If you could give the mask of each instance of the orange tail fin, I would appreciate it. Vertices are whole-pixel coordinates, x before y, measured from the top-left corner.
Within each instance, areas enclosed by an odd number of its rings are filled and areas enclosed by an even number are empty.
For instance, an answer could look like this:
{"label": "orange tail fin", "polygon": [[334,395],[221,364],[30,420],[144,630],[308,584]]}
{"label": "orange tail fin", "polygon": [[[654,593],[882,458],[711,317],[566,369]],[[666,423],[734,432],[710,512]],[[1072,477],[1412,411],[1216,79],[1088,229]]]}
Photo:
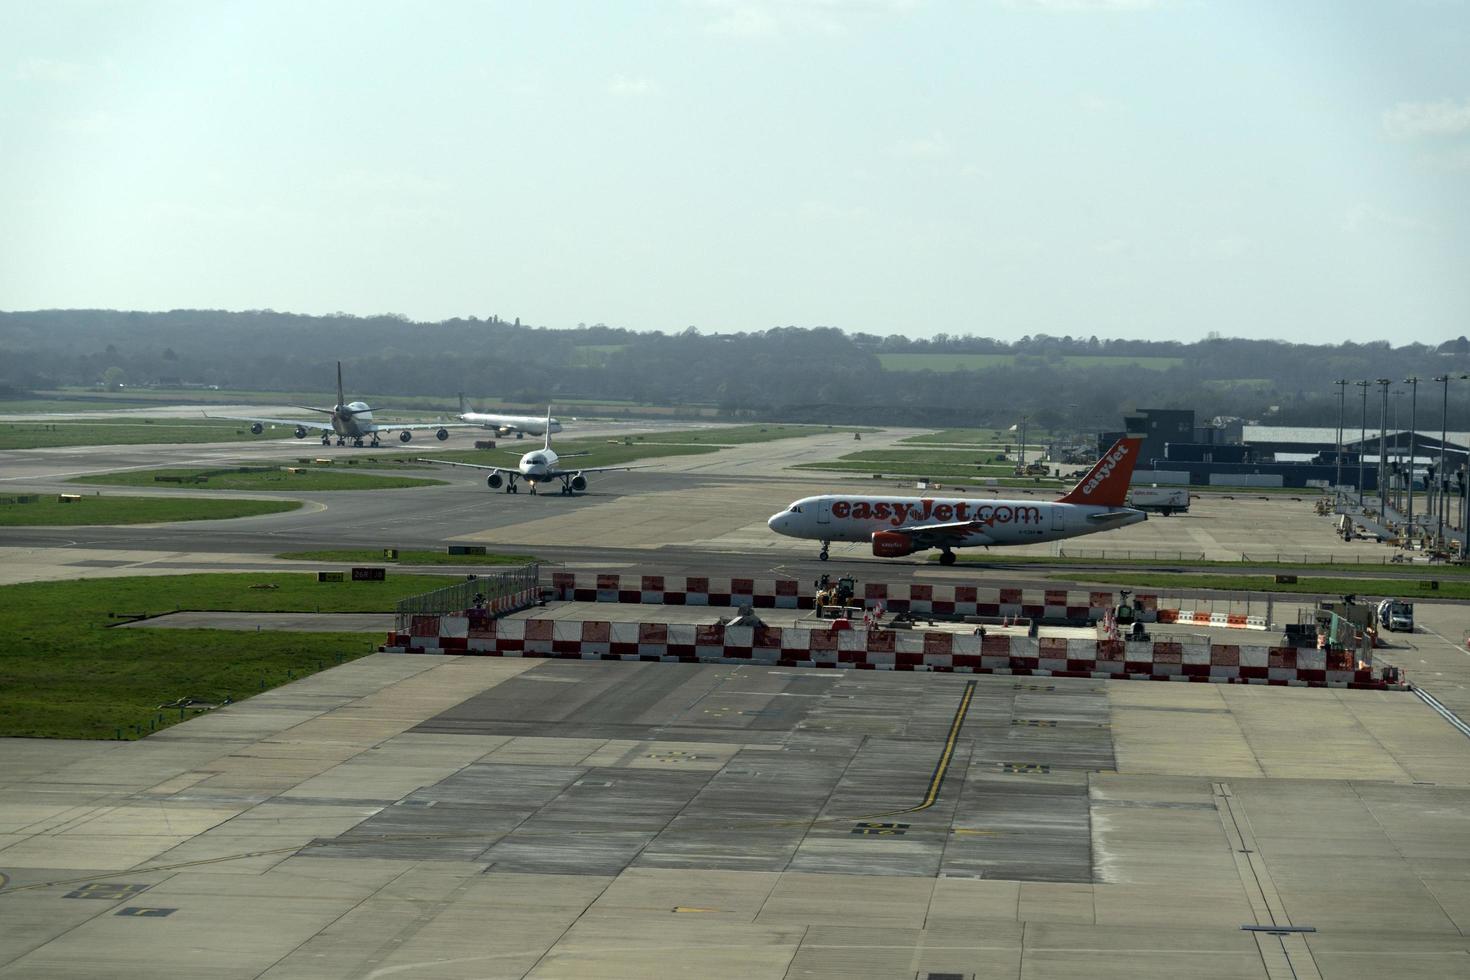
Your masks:
{"label": "orange tail fin", "polygon": [[1124,437],[1114,444],[1075,487],[1058,501],[1063,503],[1082,504],[1117,507],[1125,504],[1132,474],[1139,455],[1142,441],[1142,437]]}

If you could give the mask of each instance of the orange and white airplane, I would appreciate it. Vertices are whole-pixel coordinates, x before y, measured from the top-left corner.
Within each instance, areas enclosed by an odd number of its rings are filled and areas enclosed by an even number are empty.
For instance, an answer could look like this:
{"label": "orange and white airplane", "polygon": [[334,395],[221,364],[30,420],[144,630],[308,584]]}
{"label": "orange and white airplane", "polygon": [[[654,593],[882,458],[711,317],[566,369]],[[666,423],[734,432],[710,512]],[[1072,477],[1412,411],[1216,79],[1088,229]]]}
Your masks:
{"label": "orange and white airplane", "polygon": [[1144,512],[1124,505],[1142,439],[1123,438],[1113,445],[1071,491],[1054,502],[949,498],[883,497],[864,495],[824,495],[802,498],[768,520],[768,526],[779,534],[821,542],[820,560],[827,560],[831,541],[870,542],[875,556],[901,557],[934,547],[941,548],[940,563],[947,565],[955,563],[954,548],[1029,544],[1074,537],[1131,525],[1148,519]]}

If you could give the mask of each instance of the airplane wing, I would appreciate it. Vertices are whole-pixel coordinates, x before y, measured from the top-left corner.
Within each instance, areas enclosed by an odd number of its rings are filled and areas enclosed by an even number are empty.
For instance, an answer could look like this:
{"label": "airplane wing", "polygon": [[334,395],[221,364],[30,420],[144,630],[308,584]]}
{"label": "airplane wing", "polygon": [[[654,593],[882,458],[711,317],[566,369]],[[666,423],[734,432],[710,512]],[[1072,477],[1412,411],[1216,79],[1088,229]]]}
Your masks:
{"label": "airplane wing", "polygon": [[550,472],[548,476],[555,479],[564,476],[613,471],[622,471],[643,468],[646,464],[641,465],[628,465],[593,467],[574,469],[561,469]]}
{"label": "airplane wing", "polygon": [[204,414],[205,418],[216,420],[243,421],[245,422],[296,427],[296,426],[325,431],[333,431],[332,424],[309,420],[291,420],[266,418],[215,416]]}
{"label": "airplane wing", "polygon": [[456,466],[500,473],[520,475],[520,470],[516,468],[499,467],[491,465],[467,463],[464,462],[426,458],[416,458],[415,461],[442,465]]}
{"label": "airplane wing", "polygon": [[956,522],[905,525],[892,529],[896,532],[908,535],[916,540],[929,540],[940,541],[951,538],[962,537],[973,532],[984,530],[983,522],[969,520]]}
{"label": "airplane wing", "polygon": [[479,428],[473,423],[452,422],[432,423],[400,423],[376,422],[364,428],[365,432],[382,432],[411,430],[467,428]]}

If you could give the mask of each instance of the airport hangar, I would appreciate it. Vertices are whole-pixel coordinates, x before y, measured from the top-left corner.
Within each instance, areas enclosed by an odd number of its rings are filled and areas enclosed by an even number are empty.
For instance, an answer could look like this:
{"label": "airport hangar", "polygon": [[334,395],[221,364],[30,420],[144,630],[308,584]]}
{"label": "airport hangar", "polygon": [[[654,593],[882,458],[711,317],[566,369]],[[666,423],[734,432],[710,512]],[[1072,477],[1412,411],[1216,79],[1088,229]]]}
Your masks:
{"label": "airport hangar", "polygon": [[[914,977],[1464,975],[1470,947],[1470,739],[1406,692],[903,672],[375,654],[132,742],[0,741],[0,977],[100,975],[153,977],[564,976]],[[1053,582],[1023,566],[984,572],[863,558],[854,547],[820,567],[809,546],[764,534],[764,516],[832,479],[793,476],[786,463],[836,453],[838,441],[819,437],[670,460],[601,481],[582,499],[493,496],[473,477],[399,496],[309,494],[305,512],[190,527],[7,529],[0,534],[9,579],[273,567],[282,547],[467,542],[526,547],[576,572],[810,577],[834,569],[889,583]],[[1284,551],[1367,556],[1374,546],[1338,542],[1305,501],[1202,499],[1190,515],[1149,521],[1109,538],[1107,547],[1217,555]],[[1470,706],[1463,606],[1419,606],[1425,630],[1382,650],[1464,716]],[[53,490],[64,472],[176,461],[179,446],[4,454],[15,484]],[[267,458],[279,445],[187,447],[192,460]]]}

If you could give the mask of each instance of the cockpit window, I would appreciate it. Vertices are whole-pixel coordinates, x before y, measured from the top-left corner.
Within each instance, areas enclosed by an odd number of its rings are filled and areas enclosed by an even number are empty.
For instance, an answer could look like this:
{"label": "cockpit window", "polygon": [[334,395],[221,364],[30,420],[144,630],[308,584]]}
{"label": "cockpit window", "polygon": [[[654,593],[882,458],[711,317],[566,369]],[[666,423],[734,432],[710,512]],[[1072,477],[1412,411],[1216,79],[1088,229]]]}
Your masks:
{"label": "cockpit window", "polygon": [[793,505],[789,508],[789,512],[801,514],[802,512],[800,505]]}

